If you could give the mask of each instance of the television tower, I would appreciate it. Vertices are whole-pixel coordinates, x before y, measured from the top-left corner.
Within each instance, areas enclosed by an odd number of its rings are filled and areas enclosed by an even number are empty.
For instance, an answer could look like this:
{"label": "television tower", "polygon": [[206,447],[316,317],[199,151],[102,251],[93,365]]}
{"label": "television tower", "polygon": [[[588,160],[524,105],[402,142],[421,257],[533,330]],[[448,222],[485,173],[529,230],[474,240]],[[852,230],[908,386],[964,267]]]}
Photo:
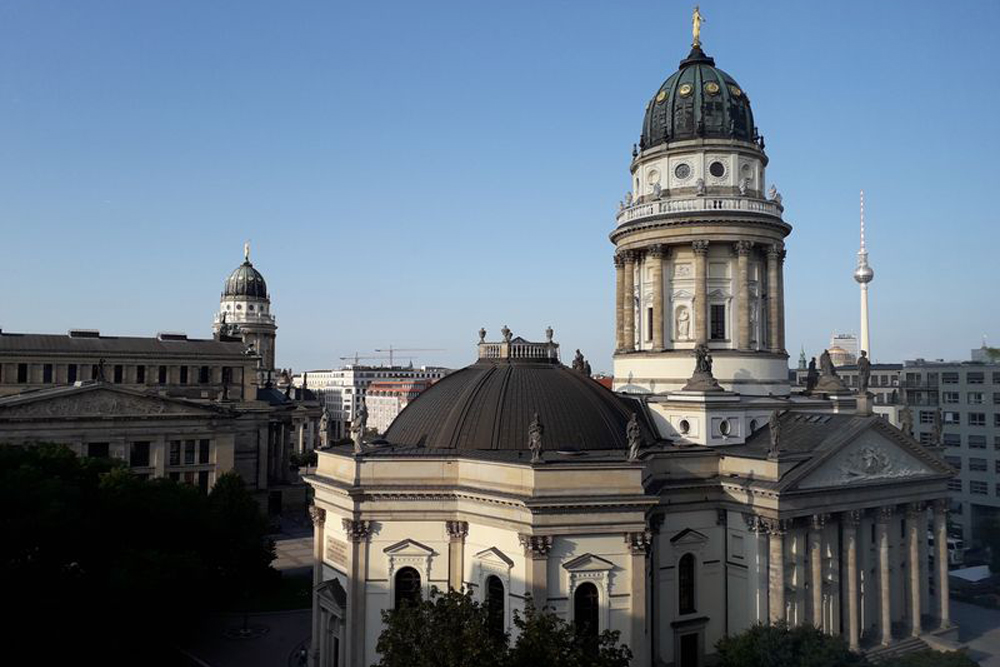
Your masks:
{"label": "television tower", "polygon": [[858,252],[857,267],[853,275],[855,280],[860,284],[861,308],[860,350],[864,350],[870,360],[872,356],[870,346],[868,304],[868,284],[873,280],[874,272],[868,262],[868,255],[865,243],[864,194],[862,189],[860,196],[860,248]]}

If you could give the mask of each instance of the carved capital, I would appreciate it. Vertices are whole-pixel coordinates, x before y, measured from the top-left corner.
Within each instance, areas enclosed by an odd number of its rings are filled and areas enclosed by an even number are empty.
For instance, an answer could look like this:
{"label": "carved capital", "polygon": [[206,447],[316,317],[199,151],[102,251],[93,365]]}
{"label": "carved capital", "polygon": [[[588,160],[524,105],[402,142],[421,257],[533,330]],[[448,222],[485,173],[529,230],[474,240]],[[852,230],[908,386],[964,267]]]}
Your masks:
{"label": "carved capital", "polygon": [[354,520],[345,518],[342,522],[345,532],[349,541],[354,542],[360,542],[365,541],[371,536],[372,530],[371,522],[367,520]]}
{"label": "carved capital", "polygon": [[650,258],[655,260],[665,258],[669,253],[669,247],[662,244],[653,244],[647,248],[647,253]]}
{"label": "carved capital", "polygon": [[708,250],[709,246],[709,241],[705,240],[696,240],[692,242],[692,249],[696,255],[707,255]]}
{"label": "carved capital", "polygon": [[633,250],[623,250],[620,254],[625,264],[633,264],[637,261],[638,257],[638,253]]}
{"label": "carved capital", "polygon": [[760,533],[765,532],[765,530],[762,518],[754,514],[748,513],[743,513],[743,518],[749,531],[756,533]]}
{"label": "carved capital", "polygon": [[829,514],[822,513],[818,514],[811,515],[810,524],[813,531],[821,531],[824,529],[829,518]]}
{"label": "carved capital", "polygon": [[935,515],[945,515],[948,513],[950,506],[950,501],[946,498],[941,498],[933,501],[933,511]]}
{"label": "carved capital", "polygon": [[446,528],[449,538],[453,541],[460,541],[465,539],[468,535],[469,525],[467,521],[446,521]]}
{"label": "carved capital", "polygon": [[841,518],[842,522],[851,527],[857,527],[860,523],[863,517],[863,510],[854,509],[843,512]]}
{"label": "carved capital", "polygon": [[895,511],[895,506],[884,506],[877,509],[876,521],[881,524],[888,523],[893,518]]}
{"label": "carved capital", "polygon": [[553,537],[550,535],[530,535],[522,533],[518,535],[519,540],[525,551],[525,555],[531,557],[547,557],[553,545]]}
{"label": "carved capital", "polygon": [[922,502],[915,502],[911,503],[908,503],[906,507],[906,516],[908,520],[916,520],[923,516],[926,517],[926,505]]}
{"label": "carved capital", "polygon": [[790,522],[791,521],[771,518],[761,518],[761,522],[765,531],[770,535],[783,536],[790,528]]}
{"label": "carved capital", "polygon": [[787,253],[787,251],[782,247],[777,257],[779,264],[783,264],[785,260]]}
{"label": "carved capital", "polygon": [[320,508],[314,504],[309,506],[309,513],[314,526],[319,527],[323,526],[325,522],[326,511],[324,509]]}
{"label": "carved capital", "polygon": [[736,253],[740,256],[745,256],[749,255],[753,247],[753,242],[747,241],[738,241],[734,243],[734,249]]}
{"label": "carved capital", "polygon": [[646,530],[645,531],[627,532],[624,535],[624,540],[629,549],[630,553],[634,555],[643,555],[648,554],[652,540],[650,531]]}
{"label": "carved capital", "polygon": [[613,258],[614,266],[619,269],[624,267],[625,263],[624,252],[616,252]]}
{"label": "carved capital", "polygon": [[780,259],[784,251],[784,247],[783,243],[775,243],[767,246],[767,254],[769,259],[776,260]]}

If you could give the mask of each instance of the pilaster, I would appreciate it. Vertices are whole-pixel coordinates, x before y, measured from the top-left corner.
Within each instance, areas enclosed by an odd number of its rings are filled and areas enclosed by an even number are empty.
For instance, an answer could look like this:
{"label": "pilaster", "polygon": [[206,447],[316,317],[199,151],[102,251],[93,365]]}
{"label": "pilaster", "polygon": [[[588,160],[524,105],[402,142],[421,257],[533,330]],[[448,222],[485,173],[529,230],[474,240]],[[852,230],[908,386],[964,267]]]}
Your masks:
{"label": "pilaster", "polygon": [[324,529],[325,523],[326,511],[313,504],[309,508],[309,512],[314,528],[313,561],[314,561],[312,605],[312,629],[310,648],[310,659],[313,667],[319,666],[322,631],[318,588],[323,582],[322,574],[323,562]]}
{"label": "pilaster", "polygon": [[693,313],[696,343],[703,344],[707,342],[708,332],[708,320],[709,308],[707,290],[707,256],[710,242],[706,240],[696,240],[691,243],[695,258],[694,275],[695,282],[694,313]]}
{"label": "pilaster", "polygon": [[734,249],[737,255],[737,313],[738,317],[737,338],[738,350],[750,350],[751,333],[750,328],[750,313],[751,309],[749,287],[749,256],[754,244],[748,241],[739,241],[734,244]]}
{"label": "pilaster", "polygon": [[446,530],[449,537],[449,587],[457,592],[463,590],[464,547],[469,528],[468,521],[446,521]]}
{"label": "pilaster", "polygon": [[663,281],[663,260],[666,254],[667,247],[659,243],[650,247],[647,254],[647,258],[650,262],[653,299],[652,308],[652,344],[654,352],[664,349],[664,304]]}
{"label": "pilaster", "polygon": [[545,606],[548,600],[547,574],[548,556],[553,546],[553,535],[537,535],[519,534],[519,540],[523,548],[527,559],[526,568],[526,590],[532,597],[536,608],[541,609]]}
{"label": "pilaster", "polygon": [[351,667],[366,667],[365,644],[366,590],[368,550],[368,541],[372,532],[371,522],[366,520],[345,519],[341,521],[347,538],[350,543],[348,568],[350,575],[348,579],[346,622],[347,634],[345,652],[346,663]]}
{"label": "pilaster", "polygon": [[624,534],[624,539],[629,551],[631,637],[629,645],[633,652],[633,664],[644,665],[649,663],[648,649],[647,608],[647,557],[651,548],[652,538],[651,531],[628,532]]}

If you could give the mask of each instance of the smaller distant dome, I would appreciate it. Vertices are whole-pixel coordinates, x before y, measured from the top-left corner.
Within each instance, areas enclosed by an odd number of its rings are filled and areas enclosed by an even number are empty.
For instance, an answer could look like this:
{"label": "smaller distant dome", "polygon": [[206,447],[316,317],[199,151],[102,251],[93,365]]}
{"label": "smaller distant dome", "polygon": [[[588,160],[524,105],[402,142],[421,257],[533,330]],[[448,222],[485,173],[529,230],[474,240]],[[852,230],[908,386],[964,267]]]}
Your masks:
{"label": "smaller distant dome", "polygon": [[856,359],[852,353],[837,345],[833,345],[827,350],[834,366],[844,366],[856,363]]}
{"label": "smaller distant dome", "polygon": [[247,259],[229,275],[225,282],[223,294],[224,297],[247,297],[267,299],[267,288],[264,278]]}

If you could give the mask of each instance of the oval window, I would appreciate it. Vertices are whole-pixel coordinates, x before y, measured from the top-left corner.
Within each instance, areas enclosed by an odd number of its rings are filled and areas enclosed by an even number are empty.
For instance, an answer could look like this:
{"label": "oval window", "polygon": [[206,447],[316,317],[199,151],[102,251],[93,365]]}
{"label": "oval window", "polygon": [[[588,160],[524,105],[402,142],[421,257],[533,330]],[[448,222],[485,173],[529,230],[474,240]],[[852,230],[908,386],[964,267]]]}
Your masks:
{"label": "oval window", "polygon": [[731,426],[729,420],[723,420],[719,426],[720,433],[724,436],[728,436],[731,431]]}
{"label": "oval window", "polygon": [[681,163],[676,166],[674,171],[675,177],[681,180],[684,180],[690,177],[691,173],[691,166],[686,163]]}
{"label": "oval window", "polygon": [[709,171],[712,176],[718,178],[725,176],[726,170],[725,166],[722,162],[716,161],[710,164]]}
{"label": "oval window", "polygon": [[690,429],[690,423],[686,420],[681,420],[679,423],[680,432],[683,434],[689,433]]}

